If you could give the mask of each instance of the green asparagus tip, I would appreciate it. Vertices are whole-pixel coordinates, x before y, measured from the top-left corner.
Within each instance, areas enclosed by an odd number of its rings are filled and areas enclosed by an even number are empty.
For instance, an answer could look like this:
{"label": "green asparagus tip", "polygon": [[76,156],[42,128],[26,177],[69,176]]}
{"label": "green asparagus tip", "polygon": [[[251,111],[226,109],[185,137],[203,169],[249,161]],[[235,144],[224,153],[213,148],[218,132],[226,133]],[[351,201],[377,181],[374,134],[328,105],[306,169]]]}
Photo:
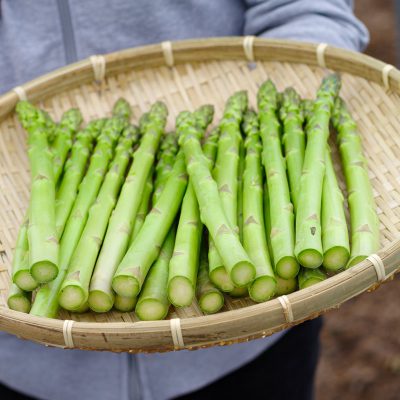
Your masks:
{"label": "green asparagus tip", "polygon": [[113,107],[112,114],[113,116],[122,118],[126,120],[130,120],[132,112],[130,104],[123,98],[119,98],[115,103]]}
{"label": "green asparagus tip", "polygon": [[260,87],[257,95],[257,99],[258,105],[260,110],[266,110],[271,109],[275,110],[277,108],[278,100],[278,95],[277,90],[273,82],[269,79],[263,83]]}
{"label": "green asparagus tip", "polygon": [[139,120],[139,128],[141,133],[143,134],[144,130],[145,132],[146,127],[150,120],[149,116],[149,112],[143,113]]}
{"label": "green asparagus tip", "polygon": [[60,122],[60,128],[67,128],[72,130],[75,131],[83,121],[82,115],[79,109],[75,108],[74,108],[67,110],[63,115]]}
{"label": "green asparagus tip", "polygon": [[153,119],[155,118],[159,118],[162,119],[166,118],[168,114],[168,110],[166,104],[160,101],[156,101],[151,107],[150,112],[151,115],[149,117]]}
{"label": "green asparagus tip", "polygon": [[130,124],[127,126],[126,126],[123,132],[123,136],[126,137],[132,138],[134,143],[135,142],[139,139],[140,133],[139,129],[136,125]]}
{"label": "green asparagus tip", "polygon": [[224,112],[224,120],[233,120],[239,123],[242,118],[242,114],[247,110],[248,104],[248,96],[246,91],[240,91],[235,93],[227,100]]}
{"label": "green asparagus tip", "polygon": [[85,131],[89,133],[94,139],[98,136],[104,126],[106,122],[106,118],[102,118],[100,119],[96,119],[90,122],[89,123],[85,128]]}
{"label": "green asparagus tip", "polygon": [[252,110],[248,110],[244,115],[242,124],[242,128],[243,132],[246,136],[257,135],[258,135],[259,129],[258,115]]}
{"label": "green asparagus tip", "polygon": [[198,127],[198,128],[203,130],[212,122],[214,115],[214,106],[212,105],[204,105],[200,107],[193,113],[194,119],[195,117],[195,122]]}

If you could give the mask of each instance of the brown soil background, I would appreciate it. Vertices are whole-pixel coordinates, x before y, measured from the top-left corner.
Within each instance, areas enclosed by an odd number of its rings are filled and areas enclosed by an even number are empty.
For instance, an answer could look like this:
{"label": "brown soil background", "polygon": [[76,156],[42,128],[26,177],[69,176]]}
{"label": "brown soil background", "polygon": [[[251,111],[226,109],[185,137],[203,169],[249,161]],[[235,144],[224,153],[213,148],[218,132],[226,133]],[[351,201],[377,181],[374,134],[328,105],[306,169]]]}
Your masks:
{"label": "brown soil background", "polygon": [[[339,310],[328,313],[325,317],[325,323],[322,335],[322,352],[316,380],[316,400],[352,400],[356,399],[371,400],[400,400],[400,276],[393,281],[385,284],[374,292],[364,294],[342,305]],[[366,53],[396,66],[396,18],[394,0],[356,0],[356,14],[368,27],[371,37],[371,41]]]}

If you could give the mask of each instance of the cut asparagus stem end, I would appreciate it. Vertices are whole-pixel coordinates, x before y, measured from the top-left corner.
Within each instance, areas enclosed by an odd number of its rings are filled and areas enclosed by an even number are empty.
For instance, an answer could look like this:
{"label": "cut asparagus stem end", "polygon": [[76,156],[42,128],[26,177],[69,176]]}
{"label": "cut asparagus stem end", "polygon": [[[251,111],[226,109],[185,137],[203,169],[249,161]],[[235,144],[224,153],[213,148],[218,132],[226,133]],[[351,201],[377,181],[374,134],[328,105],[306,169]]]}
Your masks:
{"label": "cut asparagus stem end", "polygon": [[350,259],[346,267],[346,269],[350,268],[366,259],[367,257],[367,255],[364,256],[362,255]]}
{"label": "cut asparagus stem end", "polygon": [[138,282],[136,278],[129,276],[120,275],[113,278],[112,286],[115,292],[119,295],[125,297],[134,297],[138,295],[140,291],[139,283]]}
{"label": "cut asparagus stem end", "polygon": [[276,278],[277,284],[276,282],[275,294],[276,296],[280,296],[286,294],[288,294],[294,292],[297,288],[297,279],[295,278],[287,279],[283,279],[277,276]]}
{"label": "cut asparagus stem end", "polygon": [[317,268],[322,265],[323,259],[323,258],[321,254],[316,250],[312,249],[308,249],[301,252],[300,253],[297,258],[298,258],[299,263],[303,266],[307,268]]}
{"label": "cut asparagus stem end", "polygon": [[179,307],[183,307],[191,305],[194,297],[194,289],[189,281],[190,280],[183,276],[175,276],[170,282],[168,286],[168,295],[169,299],[173,305]]}
{"label": "cut asparagus stem end", "polygon": [[237,287],[232,290],[229,294],[232,297],[246,297],[248,294],[248,287],[246,286],[242,287]]}
{"label": "cut asparagus stem end", "polygon": [[235,288],[231,280],[228,275],[224,266],[221,266],[216,268],[211,272],[210,273],[210,280],[221,290],[225,292],[230,292]]}
{"label": "cut asparagus stem end", "polygon": [[323,281],[325,280],[322,278],[318,278],[314,277],[307,279],[301,286],[300,284],[300,289],[304,289],[311,286]]}
{"label": "cut asparagus stem end", "polygon": [[224,298],[222,294],[217,292],[210,292],[202,295],[199,300],[199,305],[202,311],[206,314],[212,314],[217,312],[223,307],[224,303]]}
{"label": "cut asparagus stem end", "polygon": [[114,304],[114,308],[119,311],[122,312],[129,312],[133,311],[136,305],[137,301],[137,297],[125,297],[117,295],[115,298]]}
{"label": "cut asparagus stem end", "polygon": [[276,281],[273,277],[269,276],[261,276],[253,281],[253,282],[249,287],[249,294],[251,299],[256,302],[263,302],[268,300],[275,294]]}
{"label": "cut asparagus stem end", "polygon": [[157,300],[153,299],[145,299],[137,303],[135,310],[136,314],[140,320],[149,320],[147,321],[156,320],[161,320],[165,318],[168,313],[168,308],[162,303]]}
{"label": "cut asparagus stem end", "polygon": [[294,257],[288,256],[287,257],[283,257],[276,265],[276,272],[281,278],[285,279],[289,279],[293,278],[297,276],[300,268],[298,263],[296,259]]}
{"label": "cut asparagus stem end", "polygon": [[231,272],[231,278],[234,284],[238,286],[239,287],[245,286],[251,283],[253,280],[255,276],[255,267],[249,262],[245,261],[241,261],[234,266]]}
{"label": "cut asparagus stem end", "polygon": [[90,309],[96,312],[108,312],[113,306],[114,299],[109,295],[102,291],[98,290],[92,290],[94,291],[90,291],[88,301]]}
{"label": "cut asparagus stem end", "polygon": [[60,306],[67,310],[71,311],[75,311],[79,310],[83,306],[84,306],[86,301],[84,292],[82,288],[78,286],[72,284],[63,288],[60,294],[59,298],[59,302]]}
{"label": "cut asparagus stem end", "polygon": [[15,295],[9,297],[7,302],[8,306],[11,310],[17,311],[25,313],[29,313],[31,306],[31,302],[23,295]]}
{"label": "cut asparagus stem end", "polygon": [[17,272],[14,276],[14,283],[21,289],[25,291],[32,291],[38,287],[38,283],[32,276],[29,271],[25,270],[22,270]]}
{"label": "cut asparagus stem end", "polygon": [[58,273],[58,269],[56,265],[53,263],[49,261],[41,261],[32,265],[31,267],[30,274],[31,272],[33,278],[39,283],[47,283],[55,279]]}
{"label": "cut asparagus stem end", "polygon": [[330,249],[326,252],[324,254],[323,266],[328,270],[335,271],[345,267],[348,261],[349,257],[349,252],[345,247],[337,246]]}

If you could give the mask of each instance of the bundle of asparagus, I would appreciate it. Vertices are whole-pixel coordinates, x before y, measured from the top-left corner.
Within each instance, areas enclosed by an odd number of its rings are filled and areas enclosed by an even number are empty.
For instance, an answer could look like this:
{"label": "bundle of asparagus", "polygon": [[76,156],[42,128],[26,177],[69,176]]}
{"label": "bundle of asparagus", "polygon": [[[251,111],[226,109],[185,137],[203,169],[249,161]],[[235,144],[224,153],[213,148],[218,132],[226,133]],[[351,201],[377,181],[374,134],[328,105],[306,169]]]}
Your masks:
{"label": "bundle of asparagus", "polygon": [[[16,242],[8,304],[10,308],[35,315],[56,318],[60,307],[73,312],[107,312],[113,308],[123,312],[134,311],[141,320],[165,319],[171,306],[187,307],[195,300],[205,314],[215,313],[223,307],[226,295],[237,297],[248,296],[256,303],[307,287],[327,279],[328,275],[352,266],[377,250],[379,245],[379,223],[360,138],[355,124],[343,100],[338,97],[340,78],[331,74],[323,80],[314,101],[301,99],[292,87],[279,94],[271,80],[261,84],[257,99],[258,113],[248,108],[246,92],[237,92],[227,100],[222,119],[216,127],[207,133],[214,114],[213,106],[205,105],[193,112],[181,111],[176,120],[175,133],[165,133],[168,111],[164,103],[158,101],[139,119],[139,128],[130,124],[131,107],[123,98],[116,102],[110,118],[91,121],[81,130],[82,117],[78,109],[66,111],[57,125],[46,112],[25,101],[17,104],[17,114],[23,127],[27,130],[32,181],[30,204]],[[330,121],[335,129],[347,187],[350,216],[350,236],[345,215],[344,196],[339,187],[328,141]]]}

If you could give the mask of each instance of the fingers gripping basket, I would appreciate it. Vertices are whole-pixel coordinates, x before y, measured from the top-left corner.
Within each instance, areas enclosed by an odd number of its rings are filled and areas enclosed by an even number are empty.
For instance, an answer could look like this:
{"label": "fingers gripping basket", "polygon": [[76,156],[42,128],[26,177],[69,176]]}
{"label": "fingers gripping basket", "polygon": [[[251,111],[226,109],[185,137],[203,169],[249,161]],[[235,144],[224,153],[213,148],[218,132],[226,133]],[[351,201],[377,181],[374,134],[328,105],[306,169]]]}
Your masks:
{"label": "fingers gripping basket", "polygon": [[[400,120],[397,113],[400,108],[400,72],[391,66],[366,56],[330,47],[324,44],[316,45],[247,37],[243,38],[223,38],[158,44],[91,58],[63,68],[14,89],[0,98],[0,258],[0,329],[21,337],[52,346],[84,349],[139,352],[170,351],[176,349],[192,349],[233,343],[262,337],[315,317],[386,280],[398,270],[400,262],[400,183],[398,177],[400,170]],[[170,110],[170,128],[179,111],[210,102],[216,106],[217,118],[221,115],[225,99],[236,90],[246,89],[254,107],[258,85],[268,77],[272,78],[280,90],[292,84],[304,97],[312,97],[326,68],[342,73],[343,85],[342,93],[358,124],[367,158],[381,225],[381,251],[356,266],[309,288],[257,305],[246,299],[228,299],[223,313],[204,317],[196,304],[184,309],[171,309],[168,320],[153,322],[139,322],[133,313],[82,314],[78,315],[62,312],[59,319],[41,318],[8,310],[6,301],[10,278],[10,266],[18,228],[28,203],[29,189],[29,172],[24,133],[13,114],[17,100],[26,98],[42,106],[58,118],[64,110],[72,106],[79,106],[86,120],[109,113],[112,103],[122,95],[132,104],[137,118],[157,99],[165,100]],[[334,160],[338,164],[338,155],[334,152]]]}

